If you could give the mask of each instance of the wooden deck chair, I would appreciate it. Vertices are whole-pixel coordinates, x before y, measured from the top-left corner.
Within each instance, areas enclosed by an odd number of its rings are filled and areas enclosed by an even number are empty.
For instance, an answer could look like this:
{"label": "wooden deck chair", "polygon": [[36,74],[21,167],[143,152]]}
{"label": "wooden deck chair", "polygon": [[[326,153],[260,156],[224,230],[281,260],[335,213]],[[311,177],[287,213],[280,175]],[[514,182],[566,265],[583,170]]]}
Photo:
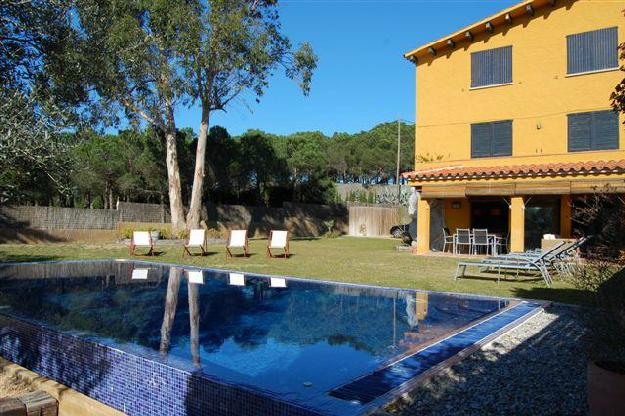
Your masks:
{"label": "wooden deck chair", "polygon": [[277,257],[271,250],[284,250],[284,259],[288,258],[290,254],[289,251],[289,246],[288,231],[280,231],[272,230],[270,233],[267,248],[267,255],[272,258]]}
{"label": "wooden deck chair", "polygon": [[131,257],[132,256],[136,255],[136,249],[139,247],[148,247],[149,249],[146,255],[150,255],[154,256],[154,243],[151,236],[151,233],[147,231],[134,231],[132,237],[129,249]]}
{"label": "wooden deck chair", "polygon": [[203,256],[207,254],[206,246],[207,242],[206,229],[191,229],[187,243],[184,245],[183,258],[186,253],[191,256],[193,255],[190,250],[190,248],[199,248],[201,251],[201,255]]}
{"label": "wooden deck chair", "polygon": [[231,230],[229,236],[228,242],[226,248],[226,256],[232,258],[233,256],[231,249],[235,248],[239,249],[243,249],[243,253],[245,257],[249,257],[247,230]]}

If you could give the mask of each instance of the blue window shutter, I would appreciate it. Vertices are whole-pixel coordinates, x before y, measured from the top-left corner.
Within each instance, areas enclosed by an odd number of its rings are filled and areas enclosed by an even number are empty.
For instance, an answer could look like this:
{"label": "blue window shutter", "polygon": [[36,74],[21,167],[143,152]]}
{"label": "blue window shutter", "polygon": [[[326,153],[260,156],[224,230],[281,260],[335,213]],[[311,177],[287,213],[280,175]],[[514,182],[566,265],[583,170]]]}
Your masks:
{"label": "blue window shutter", "polygon": [[610,110],[605,111],[597,111],[592,113],[592,131],[591,148],[594,150],[609,150],[618,149],[619,145],[619,123],[618,114]]}
{"label": "blue window shutter", "polygon": [[503,121],[484,123],[471,124],[471,157],[474,158],[498,156],[508,156],[512,155],[512,121]]}
{"label": "blue window shutter", "polygon": [[512,155],[512,121],[501,121],[492,123],[493,132],[492,153],[493,156],[508,156]]}
{"label": "blue window shutter", "polygon": [[485,66],[483,56],[481,53],[471,53],[471,87],[481,86],[486,84],[483,78],[482,79],[485,70],[481,69]]}
{"label": "blue window shutter", "polygon": [[577,114],[568,114],[568,148],[569,152],[591,150],[591,123],[592,117],[590,113],[579,113]]}
{"label": "blue window shutter", "polygon": [[491,156],[492,142],[492,129],[490,123],[471,124],[471,157],[473,158],[486,157]]}
{"label": "blue window shutter", "polygon": [[567,74],[573,74],[594,71],[605,69],[618,68],[618,29],[615,27],[591,31],[567,36]]}
{"label": "blue window shutter", "polygon": [[496,62],[500,62],[499,77],[498,81],[503,84],[508,83],[512,83],[512,46],[496,49],[500,55],[500,57]]}
{"label": "blue window shutter", "polygon": [[508,46],[472,53],[471,56],[471,87],[475,87],[511,83],[512,81],[512,46]]}
{"label": "blue window shutter", "polygon": [[618,68],[618,31],[616,27],[612,28],[608,28],[595,31],[594,36],[593,60],[597,69],[603,69]]}

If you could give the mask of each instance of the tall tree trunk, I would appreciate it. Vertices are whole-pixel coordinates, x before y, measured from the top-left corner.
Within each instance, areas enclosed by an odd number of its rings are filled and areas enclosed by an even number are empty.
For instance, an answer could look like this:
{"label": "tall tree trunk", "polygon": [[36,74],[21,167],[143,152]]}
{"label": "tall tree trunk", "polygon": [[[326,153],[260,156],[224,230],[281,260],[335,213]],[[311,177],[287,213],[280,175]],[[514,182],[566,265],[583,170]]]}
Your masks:
{"label": "tall tree trunk", "polygon": [[185,225],[184,210],[182,200],[180,173],[177,154],[176,135],[176,131],[173,107],[170,102],[167,106],[167,125],[165,130],[166,150],[166,163],[168,178],[168,189],[170,205],[172,231],[174,234],[186,228]]}
{"label": "tall tree trunk", "polygon": [[298,202],[297,199],[298,187],[297,172],[297,168],[294,168],[293,171],[293,177],[292,184],[293,182],[292,198],[292,202]]}
{"label": "tall tree trunk", "polygon": [[197,144],[194,175],[191,199],[189,207],[189,211],[187,217],[187,227],[191,229],[199,227],[201,209],[202,205],[203,189],[203,185],[205,173],[205,167],[206,147],[209,123],[209,112],[206,105],[203,105],[200,130]]}
{"label": "tall tree trunk", "polygon": [[190,342],[192,361],[196,368],[201,368],[199,334],[200,319],[199,300],[199,284],[192,283],[188,282],[188,289],[189,314],[190,324]]}
{"label": "tall tree trunk", "polygon": [[108,200],[109,190],[109,185],[110,187],[108,180],[105,183],[105,188],[103,198],[103,208],[106,209],[111,208],[108,206],[109,198]]}
{"label": "tall tree trunk", "polygon": [[170,268],[167,289],[165,305],[165,309],[161,331],[160,353],[166,356],[170,348],[171,332],[175,316],[181,277],[181,269],[173,267]]}

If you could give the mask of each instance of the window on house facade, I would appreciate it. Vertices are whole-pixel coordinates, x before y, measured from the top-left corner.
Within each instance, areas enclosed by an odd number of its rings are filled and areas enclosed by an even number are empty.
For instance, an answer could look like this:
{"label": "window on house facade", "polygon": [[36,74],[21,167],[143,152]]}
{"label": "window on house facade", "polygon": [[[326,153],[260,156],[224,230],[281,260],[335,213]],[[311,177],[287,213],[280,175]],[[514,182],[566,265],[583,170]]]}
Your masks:
{"label": "window on house facade", "polygon": [[501,121],[485,123],[471,124],[471,158],[502,156],[512,156],[512,120]]}
{"label": "window on house facade", "polygon": [[619,148],[619,122],[618,113],[610,110],[568,114],[568,149],[570,152],[594,150],[611,150]]}
{"label": "window on house facade", "polygon": [[568,75],[618,68],[618,32],[617,27],[608,28],[571,35],[567,36],[567,71]]}
{"label": "window on house facade", "polygon": [[512,46],[509,46],[471,53],[471,88],[493,85],[506,84],[512,83]]}

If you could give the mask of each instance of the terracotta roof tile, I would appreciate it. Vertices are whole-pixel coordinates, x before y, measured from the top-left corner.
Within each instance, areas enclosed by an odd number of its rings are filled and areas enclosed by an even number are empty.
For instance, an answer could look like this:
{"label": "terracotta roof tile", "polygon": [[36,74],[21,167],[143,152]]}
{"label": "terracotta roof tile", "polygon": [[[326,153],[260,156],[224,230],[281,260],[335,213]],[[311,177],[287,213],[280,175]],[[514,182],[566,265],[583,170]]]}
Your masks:
{"label": "terracotta roof tile", "polygon": [[488,167],[480,167],[450,166],[403,173],[404,178],[415,180],[469,179],[477,179],[491,177],[516,177],[539,176],[564,176],[582,173],[618,173],[625,172],[625,160],[600,161],[565,163],[554,163],[519,165],[511,165]]}

